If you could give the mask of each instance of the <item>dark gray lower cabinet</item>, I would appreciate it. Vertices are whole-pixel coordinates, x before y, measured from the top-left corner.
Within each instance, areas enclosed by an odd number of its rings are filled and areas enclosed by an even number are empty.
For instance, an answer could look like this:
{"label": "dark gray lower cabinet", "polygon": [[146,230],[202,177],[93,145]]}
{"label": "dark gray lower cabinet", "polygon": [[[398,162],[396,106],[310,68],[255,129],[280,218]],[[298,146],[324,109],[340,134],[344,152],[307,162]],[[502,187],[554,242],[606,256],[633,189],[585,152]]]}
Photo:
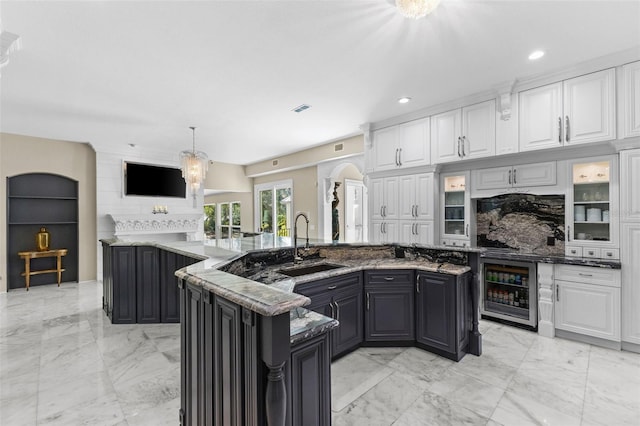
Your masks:
{"label": "dark gray lower cabinet", "polygon": [[172,322],[176,323],[180,321],[180,295],[175,271],[200,260],[150,246],[139,246],[113,245],[103,242],[103,308],[113,324],[149,323]]}
{"label": "dark gray lower cabinet", "polygon": [[366,343],[385,342],[393,342],[397,344],[401,342],[412,343],[415,338],[414,295],[415,291],[413,271],[365,271],[365,294],[365,339]]}
{"label": "dark gray lower cabinet", "polygon": [[361,272],[356,272],[337,277],[320,280],[296,286],[295,292],[311,298],[311,304],[307,308],[338,320],[340,325],[331,332],[331,342],[332,355],[334,359],[347,353],[359,347],[364,339],[363,314],[363,281]]}
{"label": "dark gray lower cabinet", "polygon": [[[264,333],[266,318],[201,288],[179,281],[181,301],[181,394],[180,425],[227,425],[231,426],[254,425],[267,425],[267,407],[270,402],[267,393],[267,382],[272,379],[264,360],[264,352],[275,348],[265,341],[269,333]],[[310,425],[324,426],[331,424],[330,336],[326,333],[295,344],[290,348],[286,345],[277,348],[286,352],[284,363],[284,383],[286,395],[286,410],[282,418],[287,426]],[[282,324],[288,340],[288,315]]]}
{"label": "dark gray lower cabinet", "polygon": [[469,290],[470,273],[458,276],[434,273],[420,272],[417,277],[416,298],[416,314],[417,318],[416,331],[416,340],[419,345],[430,351],[445,357],[458,361],[464,356],[467,347],[472,318],[471,314]]}
{"label": "dark gray lower cabinet", "polygon": [[[129,324],[136,323],[137,318],[136,311],[136,256],[135,247],[114,247],[111,256],[111,272],[110,270],[112,296],[107,299],[112,301],[113,305],[108,307],[107,313],[114,324]],[[108,267],[105,264],[103,268]]]}
{"label": "dark gray lower cabinet", "polygon": [[160,288],[158,254],[158,249],[154,247],[141,246],[136,248],[136,282],[135,280],[137,306],[136,313],[137,323],[160,323]]}
{"label": "dark gray lower cabinet", "polygon": [[291,357],[286,369],[288,406],[286,425],[291,426],[303,425],[308,426],[323,426],[331,424],[331,392],[330,369],[330,342],[328,334],[323,334],[291,347]]}

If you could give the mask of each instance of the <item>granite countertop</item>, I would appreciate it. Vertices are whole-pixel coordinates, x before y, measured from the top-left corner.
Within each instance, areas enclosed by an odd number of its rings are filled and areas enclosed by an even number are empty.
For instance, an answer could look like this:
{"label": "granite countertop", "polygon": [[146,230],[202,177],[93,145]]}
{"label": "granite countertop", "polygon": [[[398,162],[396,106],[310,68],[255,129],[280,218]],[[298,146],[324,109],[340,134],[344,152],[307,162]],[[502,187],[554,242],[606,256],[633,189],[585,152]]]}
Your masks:
{"label": "granite countertop", "polygon": [[304,308],[296,308],[290,312],[290,343],[293,344],[304,341],[310,338],[324,333],[339,326],[339,322],[334,319]]}
{"label": "granite countertop", "polygon": [[[446,263],[438,263],[419,258],[410,259],[406,258],[361,259],[357,260],[351,259],[337,259],[329,257],[307,260],[297,264],[291,262],[265,267],[258,272],[247,277],[251,280],[279,288],[285,291],[292,291],[297,284],[343,275],[348,273],[369,270],[408,269],[456,275],[460,275],[471,270],[469,266],[463,266]],[[302,275],[297,277],[290,277],[280,272],[284,269],[304,268],[323,264],[329,264],[339,266],[338,268],[315,273]]]}

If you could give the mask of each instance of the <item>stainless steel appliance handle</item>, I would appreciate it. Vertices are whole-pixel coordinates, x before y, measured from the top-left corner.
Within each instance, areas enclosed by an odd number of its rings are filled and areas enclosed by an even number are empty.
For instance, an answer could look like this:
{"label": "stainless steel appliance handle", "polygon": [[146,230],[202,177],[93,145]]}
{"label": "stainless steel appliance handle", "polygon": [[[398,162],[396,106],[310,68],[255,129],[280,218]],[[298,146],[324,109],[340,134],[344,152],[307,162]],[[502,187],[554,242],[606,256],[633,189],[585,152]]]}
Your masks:
{"label": "stainless steel appliance handle", "polygon": [[569,137],[570,131],[570,127],[569,118],[570,117],[566,116],[565,120],[565,141],[568,142],[570,141],[570,135]]}

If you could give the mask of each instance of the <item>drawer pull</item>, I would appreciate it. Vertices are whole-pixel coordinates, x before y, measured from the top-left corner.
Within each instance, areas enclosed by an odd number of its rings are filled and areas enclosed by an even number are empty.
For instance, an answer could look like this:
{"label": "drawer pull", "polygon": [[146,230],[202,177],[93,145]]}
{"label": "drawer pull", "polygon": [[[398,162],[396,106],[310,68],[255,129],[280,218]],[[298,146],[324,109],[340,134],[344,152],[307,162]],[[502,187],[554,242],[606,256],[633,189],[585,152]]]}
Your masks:
{"label": "drawer pull", "polygon": [[393,281],[394,279],[394,277],[385,277],[384,280],[387,281]]}
{"label": "drawer pull", "polygon": [[593,275],[591,274],[579,273],[580,276],[587,277],[593,277]]}
{"label": "drawer pull", "polygon": [[573,249],[571,251],[572,254],[576,254],[577,252],[577,250]]}
{"label": "drawer pull", "polygon": [[594,255],[594,251],[588,251],[589,256],[590,255]]}
{"label": "drawer pull", "polygon": [[612,257],[613,253],[612,252],[608,252],[607,251],[606,256],[611,257]]}
{"label": "drawer pull", "polygon": [[328,286],[327,289],[329,290],[333,290],[337,288],[337,285],[331,285],[333,286]]}

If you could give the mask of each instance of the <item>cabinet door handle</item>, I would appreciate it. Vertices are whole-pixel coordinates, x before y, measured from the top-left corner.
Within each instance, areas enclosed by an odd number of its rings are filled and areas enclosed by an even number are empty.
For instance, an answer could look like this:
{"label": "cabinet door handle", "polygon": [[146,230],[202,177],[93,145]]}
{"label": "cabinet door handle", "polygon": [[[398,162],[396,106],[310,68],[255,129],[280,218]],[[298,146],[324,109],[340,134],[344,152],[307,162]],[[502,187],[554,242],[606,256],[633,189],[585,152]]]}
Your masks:
{"label": "cabinet door handle", "polygon": [[512,180],[511,175],[512,175],[512,171],[511,168],[508,172],[508,184],[510,185],[512,184]]}
{"label": "cabinet door handle", "polygon": [[558,141],[561,145],[562,143],[562,120],[560,116],[558,119]]}
{"label": "cabinet door handle", "polygon": [[335,320],[335,309],[333,303],[334,302],[330,302],[331,312],[331,318],[334,318]]}
{"label": "cabinet door handle", "polygon": [[398,158],[398,149],[396,149],[395,156],[395,163],[397,167],[399,165]]}
{"label": "cabinet door handle", "polygon": [[461,142],[462,148],[462,155],[463,157],[467,155],[465,152],[465,146],[466,136],[462,136],[462,144]]}
{"label": "cabinet door handle", "polygon": [[336,308],[336,315],[335,319],[339,321],[340,315],[340,310],[339,305],[337,301],[334,301]]}
{"label": "cabinet door handle", "polygon": [[[580,276],[587,277],[593,277],[593,275],[591,274],[579,273]],[[592,253],[591,251],[590,253]]]}
{"label": "cabinet door handle", "polygon": [[337,288],[337,285],[331,285],[333,286],[329,286],[328,285],[327,290],[333,290]]}
{"label": "cabinet door handle", "polygon": [[401,156],[402,152],[402,148],[399,148],[398,161],[398,165],[401,166],[402,166]]}
{"label": "cabinet door handle", "polygon": [[383,205],[381,205],[380,208],[380,216],[383,217]]}
{"label": "cabinet door handle", "polygon": [[369,311],[370,309],[370,295],[368,291],[366,294],[366,310]]}
{"label": "cabinet door handle", "polygon": [[517,177],[516,172],[517,174],[517,169],[514,168],[513,171],[513,183],[514,185],[517,184],[516,175]]}
{"label": "cabinet door handle", "polygon": [[419,294],[420,294],[420,274],[418,274],[416,280],[416,293]]}
{"label": "cabinet door handle", "polygon": [[469,224],[466,224],[466,229],[465,233],[468,238],[469,236]]}
{"label": "cabinet door handle", "polygon": [[388,276],[383,278],[385,279],[383,280],[388,281],[394,281],[394,277]]}
{"label": "cabinet door handle", "polygon": [[462,138],[458,137],[457,142],[457,153],[458,157],[462,157],[461,152],[460,146],[461,144],[461,139]]}
{"label": "cabinet door handle", "polygon": [[568,142],[570,141],[570,127],[569,118],[570,117],[566,116],[565,120],[565,141]]}
{"label": "cabinet door handle", "polygon": [[559,284],[556,284],[556,300],[559,301]]}

